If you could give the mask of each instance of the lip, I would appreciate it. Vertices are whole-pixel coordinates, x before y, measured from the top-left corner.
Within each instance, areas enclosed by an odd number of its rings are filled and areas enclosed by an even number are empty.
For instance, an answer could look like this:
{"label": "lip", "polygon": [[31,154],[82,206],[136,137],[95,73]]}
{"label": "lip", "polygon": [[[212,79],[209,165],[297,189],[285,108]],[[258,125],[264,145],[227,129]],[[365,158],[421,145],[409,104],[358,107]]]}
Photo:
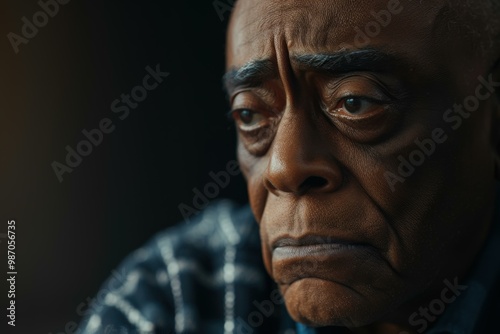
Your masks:
{"label": "lip", "polygon": [[325,243],[321,244],[313,244],[294,246],[282,246],[276,247],[273,251],[273,258],[276,260],[280,260],[296,258],[303,258],[311,256],[334,256],[344,252],[367,247],[361,245],[355,244],[333,243]]}
{"label": "lip", "polygon": [[341,239],[336,238],[331,236],[311,235],[295,238],[288,237],[284,237],[276,239],[272,244],[272,250],[274,251],[278,249],[310,249],[311,251],[323,249],[328,250],[337,250],[347,248],[357,247],[361,246],[365,247],[369,245],[363,242],[357,242]]}
{"label": "lip", "polygon": [[354,278],[358,279],[367,274],[364,269],[360,272],[360,268],[366,269],[372,265],[379,263],[376,248],[367,243],[347,240],[328,236],[309,235],[303,237],[295,238],[285,237],[277,239],[272,245],[272,252],[273,274],[279,283],[286,284],[290,284],[300,279],[307,278],[317,278],[336,281],[337,280],[348,282]]}

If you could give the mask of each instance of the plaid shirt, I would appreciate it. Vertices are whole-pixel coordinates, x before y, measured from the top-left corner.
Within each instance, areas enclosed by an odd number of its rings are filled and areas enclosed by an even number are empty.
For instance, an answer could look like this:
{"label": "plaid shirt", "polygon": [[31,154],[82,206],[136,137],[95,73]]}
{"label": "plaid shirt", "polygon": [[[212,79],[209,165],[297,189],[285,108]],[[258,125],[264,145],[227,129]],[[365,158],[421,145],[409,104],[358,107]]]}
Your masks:
{"label": "plaid shirt", "polygon": [[[131,254],[103,286],[77,332],[81,334],[125,334],[196,333],[247,334],[270,333],[293,334],[307,333],[316,334],[315,330],[293,322],[285,309],[283,300],[278,290],[265,271],[262,261],[258,229],[249,207],[238,208],[229,201],[220,201],[211,206],[191,222],[168,229],[154,237],[148,244]],[[499,288],[500,266],[500,234],[497,227],[490,238],[462,295],[449,305],[428,333],[470,334],[475,333],[499,333],[495,318],[500,316]],[[336,329],[332,328],[327,333],[335,333]]]}

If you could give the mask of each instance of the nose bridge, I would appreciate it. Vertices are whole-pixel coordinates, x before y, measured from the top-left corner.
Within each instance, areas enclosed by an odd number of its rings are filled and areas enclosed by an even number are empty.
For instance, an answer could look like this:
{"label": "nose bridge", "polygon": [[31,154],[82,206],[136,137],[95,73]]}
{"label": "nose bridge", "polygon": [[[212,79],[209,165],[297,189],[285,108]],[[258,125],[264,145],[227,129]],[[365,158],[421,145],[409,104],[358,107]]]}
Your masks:
{"label": "nose bridge", "polygon": [[310,118],[306,116],[304,112],[299,112],[297,107],[289,107],[284,114],[273,142],[271,164],[276,164],[276,166],[292,163],[297,164],[299,163],[304,164],[309,160],[313,159],[314,151],[321,149],[318,147],[314,147],[314,135],[318,136],[319,134],[313,130],[315,126]]}
{"label": "nose bridge", "polygon": [[275,44],[278,70],[283,84],[286,97],[286,108],[281,119],[270,150],[270,157],[264,178],[264,184],[268,190],[278,196],[284,193],[290,193],[296,195],[301,195],[312,192],[331,192],[342,185],[342,172],[340,167],[333,157],[331,143],[332,138],[326,138],[320,130],[322,119],[316,115],[314,103],[303,84],[299,74],[294,71],[285,39],[276,37]]}
{"label": "nose bridge", "polygon": [[284,193],[304,194],[305,192],[332,191],[340,186],[342,178],[341,170],[334,158],[327,138],[322,138],[318,122],[314,117],[312,112],[305,108],[295,107],[288,107],[284,113],[273,142],[266,174],[266,185],[270,191],[277,194]]}

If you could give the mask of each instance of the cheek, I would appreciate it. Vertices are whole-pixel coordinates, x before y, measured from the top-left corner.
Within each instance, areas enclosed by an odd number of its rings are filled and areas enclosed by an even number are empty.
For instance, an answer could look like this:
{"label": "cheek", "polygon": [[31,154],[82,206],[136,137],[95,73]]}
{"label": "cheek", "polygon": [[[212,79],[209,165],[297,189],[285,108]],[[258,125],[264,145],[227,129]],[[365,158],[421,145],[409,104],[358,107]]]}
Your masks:
{"label": "cheek", "polygon": [[251,209],[254,214],[255,218],[259,224],[262,220],[268,196],[268,192],[263,183],[262,178],[258,177],[250,177],[247,181],[248,193]]}
{"label": "cheek", "polygon": [[251,167],[254,163],[253,158],[248,153],[245,149],[243,144],[240,139],[238,139],[237,146],[237,158],[243,175],[246,181],[248,182],[249,175]]}
{"label": "cheek", "polygon": [[268,190],[264,187],[263,178],[263,174],[265,170],[266,162],[266,157],[254,157],[247,152],[241,142],[238,143],[238,159],[242,172],[247,184],[247,190],[251,208],[257,222],[261,221],[268,195]]}

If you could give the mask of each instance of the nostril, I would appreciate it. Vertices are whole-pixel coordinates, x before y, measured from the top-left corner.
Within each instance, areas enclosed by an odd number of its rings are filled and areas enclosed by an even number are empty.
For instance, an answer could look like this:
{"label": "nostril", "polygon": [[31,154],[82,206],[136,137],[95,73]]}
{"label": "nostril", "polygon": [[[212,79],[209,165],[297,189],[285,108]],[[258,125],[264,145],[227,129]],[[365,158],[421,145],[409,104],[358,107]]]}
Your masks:
{"label": "nostril", "polygon": [[311,176],[306,179],[303,183],[301,187],[303,191],[305,191],[309,189],[321,188],[325,186],[328,182],[325,178],[316,176]]}

